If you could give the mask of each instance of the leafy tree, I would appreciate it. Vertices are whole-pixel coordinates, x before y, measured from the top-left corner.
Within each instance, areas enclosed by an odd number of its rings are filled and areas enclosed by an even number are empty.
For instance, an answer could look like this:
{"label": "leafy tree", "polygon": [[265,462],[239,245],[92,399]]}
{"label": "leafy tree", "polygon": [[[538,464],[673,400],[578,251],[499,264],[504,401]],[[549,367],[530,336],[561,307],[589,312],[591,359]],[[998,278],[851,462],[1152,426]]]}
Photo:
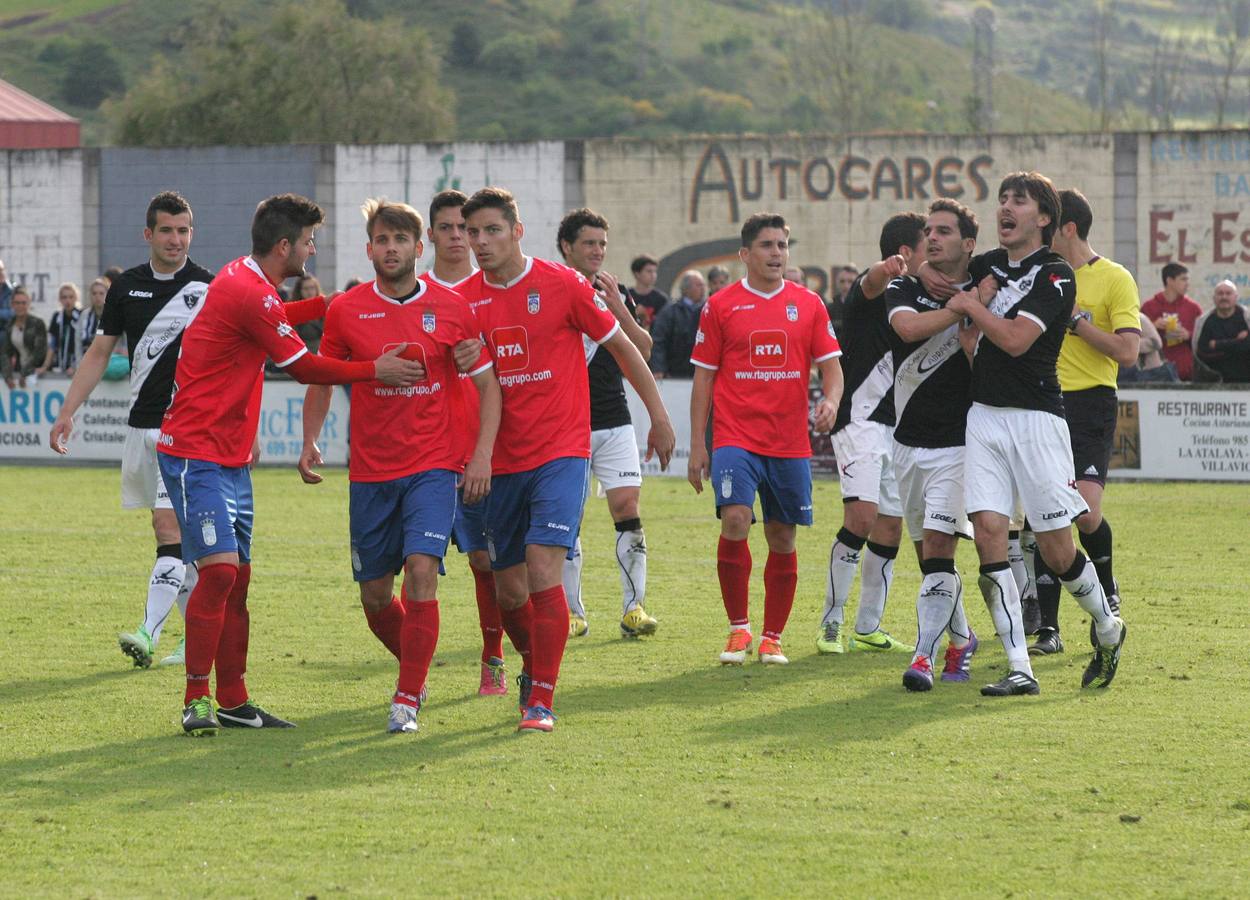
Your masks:
{"label": "leafy tree", "polygon": [[125,81],[120,64],[112,48],[102,40],[91,38],[80,40],[59,37],[46,44],[36,58],[41,62],[47,63],[61,71],[59,86],[61,98],[71,104],[92,109],[98,107],[108,96],[121,93],[125,88]]}
{"label": "leafy tree", "polygon": [[462,68],[467,68],[475,64],[478,60],[483,48],[482,40],[476,27],[471,22],[459,22],[453,29],[449,55],[450,61],[455,65]]}

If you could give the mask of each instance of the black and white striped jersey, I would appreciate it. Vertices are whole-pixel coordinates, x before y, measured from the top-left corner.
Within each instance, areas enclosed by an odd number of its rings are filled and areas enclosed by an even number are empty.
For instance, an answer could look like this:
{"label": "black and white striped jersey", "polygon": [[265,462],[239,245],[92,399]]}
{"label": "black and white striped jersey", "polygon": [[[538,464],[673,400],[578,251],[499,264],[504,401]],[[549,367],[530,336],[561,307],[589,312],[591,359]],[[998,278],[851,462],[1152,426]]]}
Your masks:
{"label": "black and white striped jersey", "polygon": [[125,335],[131,366],[131,404],[128,425],[138,428],[158,428],[169,403],[183,332],[200,311],[213,274],[188,259],[179,271],[170,275],[156,274],[148,261],[126,271],[113,282],[108,292],[98,333],[113,336]]}
{"label": "black and white striped jersey", "polygon": [[885,297],[866,298],[862,289],[863,272],[856,278],[843,303],[843,325],[836,336],[843,352],[841,363],[844,379],[844,391],[832,432],[838,432],[851,422],[867,420],[891,426],[895,424],[893,389],[894,373]]}

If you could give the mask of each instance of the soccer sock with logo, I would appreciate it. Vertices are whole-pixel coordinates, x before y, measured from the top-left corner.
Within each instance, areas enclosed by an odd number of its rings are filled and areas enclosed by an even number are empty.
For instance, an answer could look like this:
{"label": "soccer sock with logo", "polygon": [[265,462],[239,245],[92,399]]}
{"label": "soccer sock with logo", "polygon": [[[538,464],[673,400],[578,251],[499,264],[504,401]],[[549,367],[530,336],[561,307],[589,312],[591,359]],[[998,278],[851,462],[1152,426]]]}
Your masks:
{"label": "soccer sock with logo", "polygon": [[615,523],[616,535],[615,555],[620,569],[620,577],[623,593],[622,615],[626,614],[636,606],[643,606],[645,600],[647,572],[647,549],[645,537],[639,517]]}
{"label": "soccer sock with logo", "polygon": [[151,638],[153,646],[157,644],[164,624],[176,601],[186,570],[182,558],[181,543],[161,545],[157,547],[157,557],[150,575],[143,626]]}
{"label": "soccer sock with logo", "polygon": [[1113,539],[1111,527],[1104,517],[1098,528],[1089,534],[1079,533],[1081,545],[1095,569],[1104,593],[1109,597],[1116,592],[1112,564]]}
{"label": "soccer sock with logo", "polygon": [[831,622],[842,624],[844,620],[844,608],[859,565],[861,552],[866,540],[843,527],[839,531],[830,552],[829,570],[825,603],[820,624],[822,628]]}
{"label": "soccer sock with logo", "polygon": [[860,634],[868,634],[880,629],[892,578],[892,571],[899,548],[879,544],[869,540],[863,556],[860,600],[857,612],[855,631]]}
{"label": "soccer sock with logo", "polygon": [[763,637],[779,640],[787,622],[793,606],[798,576],[797,552],[781,553],[770,551],[767,558],[764,573],[764,608]]}
{"label": "soccer sock with logo", "polygon": [[1112,612],[1097,576],[1094,566],[1080,551],[1076,551],[1075,558],[1071,567],[1060,576],[1063,586],[1077,601],[1081,608],[1092,616],[1099,643],[1105,645],[1117,643],[1120,633],[1120,623]]}
{"label": "soccer sock with logo", "polygon": [[1028,588],[1028,577],[1022,545],[1020,531],[1012,530],[1008,532],[1008,560],[1013,576],[1016,580],[1019,593],[1022,597],[1026,596]]}
{"label": "soccer sock with logo", "polygon": [[923,577],[917,601],[918,636],[913,662],[922,655],[928,659],[931,666],[937,657],[939,645],[954,615],[962,587],[953,560],[949,559],[934,558],[925,560],[920,564]]}
{"label": "soccer sock with logo", "polygon": [[569,614],[563,586],[558,585],[529,595],[533,606],[533,624],[531,644],[531,669],[532,687],[529,703],[531,707],[539,705],[553,709],[553,695],[569,633]]}
{"label": "soccer sock with logo", "polygon": [[405,591],[403,595],[404,616],[402,622],[400,666],[396,693],[393,701],[419,707],[420,692],[426,681],[439,634],[440,616],[438,601],[434,598],[418,600],[410,598]]}
{"label": "soccer sock with logo", "polygon": [[525,673],[531,673],[531,647],[533,624],[533,604],[531,599],[527,598],[526,602],[517,608],[511,609],[500,606],[500,618],[503,627],[515,649],[522,658],[522,668]]}
{"label": "soccer sock with logo", "polygon": [[1020,533],[1020,542],[1025,572],[1025,587],[1021,589],[1021,596],[1037,598],[1038,594],[1036,583],[1036,561],[1040,558],[1037,552],[1036,538],[1034,532],[1028,528],[1026,521],[1026,526]]}
{"label": "soccer sock with logo", "polygon": [[583,561],[581,543],[579,535],[572,551],[571,557],[566,557],[562,571],[562,583],[567,602],[570,615],[577,615],[585,619],[586,615],[582,599],[582,592],[581,588]]}
{"label": "soccer sock with logo", "polygon": [[733,540],[721,536],[718,543],[717,558],[717,569],[723,602],[731,628],[750,629],[749,614],[749,584],[752,567],[752,559],[747,539]]}
{"label": "soccer sock with logo", "polygon": [[217,682],[216,686],[217,702],[221,708],[232,709],[247,701],[248,694],[244,679],[248,651],[250,620],[247,602],[251,568],[249,563],[241,563],[226,602],[224,618],[216,656]]}
{"label": "soccer sock with logo", "polygon": [[1041,553],[1036,553],[1034,561],[1035,585],[1040,614],[1040,626],[1044,629],[1059,630],[1059,607],[1061,590],[1058,579],[1043,559]]}
{"label": "soccer sock with logo", "polygon": [[997,632],[1007,656],[1011,671],[1021,671],[1032,676],[1032,670],[1025,643],[1018,590],[1008,562],[981,565],[978,583]]}
{"label": "soccer sock with logo", "polygon": [[500,610],[497,601],[493,572],[481,571],[471,568],[475,583],[475,596],[478,610],[479,622],[483,642],[481,660],[484,664],[492,658],[503,659],[503,629]]}
{"label": "soccer sock with logo", "polygon": [[390,603],[380,611],[371,611],[368,607],[364,607],[365,616],[370,629],[378,639],[397,659],[401,659],[401,632],[404,620],[405,610],[400,600],[392,595]]}
{"label": "soccer sock with logo", "polygon": [[220,642],[228,597],[234,584],[238,568],[226,562],[200,567],[197,584],[189,599],[186,617],[186,643],[185,650],[186,686],[184,706],[196,698],[210,696],[209,680]]}

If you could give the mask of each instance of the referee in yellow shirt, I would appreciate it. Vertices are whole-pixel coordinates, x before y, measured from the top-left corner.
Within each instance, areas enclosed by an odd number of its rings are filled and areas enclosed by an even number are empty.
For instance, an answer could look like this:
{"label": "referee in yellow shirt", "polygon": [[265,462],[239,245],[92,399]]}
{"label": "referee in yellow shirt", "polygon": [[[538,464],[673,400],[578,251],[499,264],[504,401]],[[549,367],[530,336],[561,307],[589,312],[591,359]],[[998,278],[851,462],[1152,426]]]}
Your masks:
{"label": "referee in yellow shirt", "polygon": [[[1095,253],[1087,241],[1093,220],[1090,204],[1078,190],[1061,190],[1060,226],[1053,236],[1052,249],[1064,257],[1076,274],[1076,306],[1058,358],[1057,367],[1073,453],[1076,487],[1090,509],[1076,521],[1082,547],[1092,562],[1112,610],[1118,616],[1120,599],[1112,568],[1112,530],[1102,513],[1102,498],[1113,444],[1118,408],[1116,390],[1118,367],[1136,363],[1140,338],[1139,294],[1133,277],[1124,267]],[[1038,554],[1034,560],[1042,627],[1034,644],[1029,649],[1031,656],[1063,652],[1058,620],[1059,582]]]}

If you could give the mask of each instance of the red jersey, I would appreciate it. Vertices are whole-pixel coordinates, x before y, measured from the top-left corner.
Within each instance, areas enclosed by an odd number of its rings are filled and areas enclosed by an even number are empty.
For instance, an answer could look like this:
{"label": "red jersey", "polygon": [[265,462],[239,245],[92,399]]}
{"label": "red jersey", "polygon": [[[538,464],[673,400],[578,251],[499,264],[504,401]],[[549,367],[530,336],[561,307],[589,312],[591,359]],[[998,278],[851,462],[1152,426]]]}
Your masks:
{"label": "red jersey", "polygon": [[620,325],[588,282],[569,266],[529,257],[521,274],[506,286],[492,285],[480,271],[460,288],[476,314],[485,341],[493,356],[503,398],[501,421],[492,462],[493,473],[504,474],[532,470],[556,458],[590,456],[590,401],[583,333],[600,345],[616,333]]}
{"label": "red jersey", "polygon": [[[408,345],[402,356],[420,361],[427,373],[419,383],[408,387],[389,386],[375,379],[354,384],[351,399],[349,480],[356,482],[380,482],[434,469],[463,471],[465,431],[458,426],[465,416],[463,393],[452,350],[459,341],[477,337],[480,329],[462,297],[435,284],[418,280],[416,293],[401,301],[383,295],[373,281],[359,285],[334,300],[328,310],[320,351],[326,357],[343,360],[373,360],[401,342]],[[491,367],[490,353],[484,351],[470,374],[477,374]]]}
{"label": "red jersey", "polygon": [[[464,415],[459,426],[465,434],[466,447],[465,464],[470,460],[475,449],[480,428],[480,396],[475,384],[469,375],[460,372],[460,384],[462,392]],[[431,269],[417,277],[430,284],[442,287],[454,292],[467,304],[459,292],[473,277],[477,271],[463,279],[454,283],[439,279]]]}
{"label": "red jersey", "polygon": [[249,463],[258,427],[263,384],[263,368],[266,357],[272,358],[279,367],[285,367],[309,351],[289,321],[276,289],[250,255],[227,264],[209,285],[202,310],[185,332],[175,374],[172,402],[164,415],[157,449],[170,455],[238,467]]}
{"label": "red jersey", "polygon": [[787,280],[772,294],[763,294],[750,287],[744,279],[717,292],[704,306],[691,359],[694,365],[717,372],[713,396],[713,447],[734,446],[765,456],[797,458],[811,456],[808,424],[810,367],[813,362],[819,363],[842,354],[825,306],[817,294]]}

